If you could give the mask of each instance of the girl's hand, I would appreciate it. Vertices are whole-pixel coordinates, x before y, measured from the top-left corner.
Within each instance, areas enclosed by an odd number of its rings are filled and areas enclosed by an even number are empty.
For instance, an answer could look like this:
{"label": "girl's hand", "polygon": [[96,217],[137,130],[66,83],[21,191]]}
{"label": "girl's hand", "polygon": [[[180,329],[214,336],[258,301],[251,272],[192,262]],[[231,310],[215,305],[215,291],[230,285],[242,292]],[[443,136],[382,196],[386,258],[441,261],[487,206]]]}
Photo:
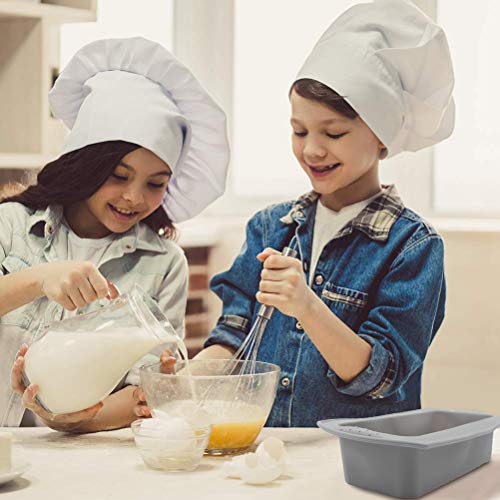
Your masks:
{"label": "girl's hand", "polygon": [[257,300],[261,303],[267,305],[274,306],[284,314],[298,318],[308,309],[312,292],[308,286],[302,268],[301,261],[295,258],[282,256],[280,252],[271,248],[267,248],[257,255],[257,259],[264,263],[259,286],[259,291],[256,295]]}
{"label": "girl's hand", "polygon": [[62,261],[60,262],[50,262],[36,267],[36,270],[39,274],[39,281],[41,293],[49,299],[58,303],[66,309],[71,311],[84,306],[96,300],[107,297],[111,299],[116,298],[119,294],[115,286],[108,282],[91,262],[81,261]]}
{"label": "girl's hand", "polygon": [[22,396],[24,406],[36,414],[44,421],[46,425],[56,430],[66,432],[77,431],[79,427],[85,424],[90,420],[94,418],[102,407],[104,403],[100,402],[87,409],[73,413],[63,414],[53,414],[48,412],[35,402],[35,397],[38,392],[38,385],[32,384],[26,388],[22,380],[22,372],[24,365],[24,357],[29,347],[24,343],[16,355],[16,359],[11,372],[11,385],[14,390]]}
{"label": "girl's hand", "polygon": [[[147,405],[145,396],[143,391],[141,387],[137,387],[133,394],[134,399],[136,403],[134,410],[135,415],[141,418],[147,417],[151,417],[151,413],[150,409]],[[167,349],[161,354],[160,359],[161,364],[160,367],[160,372],[162,373],[171,374],[175,373],[175,366],[176,360],[171,351]]]}

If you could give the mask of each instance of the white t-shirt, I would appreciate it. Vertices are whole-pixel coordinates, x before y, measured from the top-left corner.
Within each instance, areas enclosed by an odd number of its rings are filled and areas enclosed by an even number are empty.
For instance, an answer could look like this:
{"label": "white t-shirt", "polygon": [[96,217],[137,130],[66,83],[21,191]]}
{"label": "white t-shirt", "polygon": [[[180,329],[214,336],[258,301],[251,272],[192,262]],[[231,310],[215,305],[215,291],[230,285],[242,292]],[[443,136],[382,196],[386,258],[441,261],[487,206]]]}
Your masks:
{"label": "white t-shirt", "polygon": [[343,228],[374,200],[383,192],[379,191],[378,193],[369,198],[353,204],[343,207],[339,212],[328,208],[322,204],[320,199],[318,199],[314,226],[309,281],[311,286],[317,264],[325,245],[334,238],[337,233]]}
{"label": "white t-shirt", "polygon": [[[81,238],[72,231],[64,227],[58,232],[57,238],[61,241],[57,242],[58,246],[62,245],[67,247],[66,260],[87,261],[93,263],[97,269],[116,237],[115,233],[98,239],[86,238]],[[62,319],[75,316],[78,310],[72,311],[64,309]]]}

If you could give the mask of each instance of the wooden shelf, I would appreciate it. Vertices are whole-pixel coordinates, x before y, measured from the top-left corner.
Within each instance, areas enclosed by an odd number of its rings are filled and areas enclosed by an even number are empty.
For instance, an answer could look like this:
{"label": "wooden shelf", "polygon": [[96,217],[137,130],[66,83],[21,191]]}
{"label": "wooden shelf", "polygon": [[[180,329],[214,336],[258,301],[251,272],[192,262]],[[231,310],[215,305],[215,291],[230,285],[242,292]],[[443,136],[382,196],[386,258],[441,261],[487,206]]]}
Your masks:
{"label": "wooden shelf", "polygon": [[208,265],[192,265],[189,267],[190,275],[195,274],[207,274],[208,272]]}
{"label": "wooden shelf", "polygon": [[0,18],[29,18],[40,19],[49,18],[61,23],[82,22],[90,22],[96,20],[96,13],[94,9],[89,9],[63,6],[44,3],[33,3],[16,0],[0,0]]}
{"label": "wooden shelf", "polygon": [[185,319],[186,325],[186,327],[191,326],[189,325],[205,322],[209,320],[209,314],[205,312],[204,313],[200,313],[187,315]]}
{"label": "wooden shelf", "polygon": [[205,289],[202,289],[198,290],[188,291],[188,300],[192,300],[205,299],[207,298],[209,294],[209,290]]}

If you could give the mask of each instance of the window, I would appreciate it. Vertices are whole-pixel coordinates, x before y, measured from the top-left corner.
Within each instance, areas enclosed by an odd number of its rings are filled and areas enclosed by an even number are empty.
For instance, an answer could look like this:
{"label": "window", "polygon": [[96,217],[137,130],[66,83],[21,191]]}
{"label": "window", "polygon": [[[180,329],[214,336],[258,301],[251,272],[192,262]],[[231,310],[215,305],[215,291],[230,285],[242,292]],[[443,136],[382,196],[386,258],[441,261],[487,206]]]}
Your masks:
{"label": "window", "polygon": [[438,5],[438,20],[447,33],[454,64],[455,77],[456,127],[452,137],[435,148],[435,167],[434,172],[435,194],[435,208],[440,213],[481,217],[500,216],[500,148],[499,133],[500,129],[498,117],[500,112],[500,66],[498,54],[500,47],[500,32],[497,25],[500,15],[500,4],[495,0],[484,0],[471,6],[468,2],[458,2],[451,0],[439,0]]}

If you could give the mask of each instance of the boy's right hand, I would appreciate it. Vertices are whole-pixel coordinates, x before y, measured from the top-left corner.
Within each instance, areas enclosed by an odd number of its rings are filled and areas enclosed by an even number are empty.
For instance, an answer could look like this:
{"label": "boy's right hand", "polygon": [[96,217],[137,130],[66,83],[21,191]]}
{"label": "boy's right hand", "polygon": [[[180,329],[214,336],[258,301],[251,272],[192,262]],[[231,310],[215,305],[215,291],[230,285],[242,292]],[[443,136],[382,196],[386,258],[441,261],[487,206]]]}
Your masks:
{"label": "boy's right hand", "polygon": [[91,262],[81,261],[62,261],[58,262],[50,262],[37,266],[36,270],[39,274],[38,282],[41,294],[45,295],[48,299],[57,302],[66,309],[71,311],[89,304],[98,299],[108,297],[112,299],[117,297],[119,294],[116,288],[108,282]]}
{"label": "boy's right hand", "polygon": [[[146,399],[143,391],[141,387],[137,387],[133,393],[133,396],[136,404],[134,408],[134,413],[139,417],[151,417],[151,413],[150,409],[147,405]],[[171,351],[167,349],[161,354],[160,359],[160,372],[162,373],[171,374],[175,373],[175,367],[176,359]]]}

